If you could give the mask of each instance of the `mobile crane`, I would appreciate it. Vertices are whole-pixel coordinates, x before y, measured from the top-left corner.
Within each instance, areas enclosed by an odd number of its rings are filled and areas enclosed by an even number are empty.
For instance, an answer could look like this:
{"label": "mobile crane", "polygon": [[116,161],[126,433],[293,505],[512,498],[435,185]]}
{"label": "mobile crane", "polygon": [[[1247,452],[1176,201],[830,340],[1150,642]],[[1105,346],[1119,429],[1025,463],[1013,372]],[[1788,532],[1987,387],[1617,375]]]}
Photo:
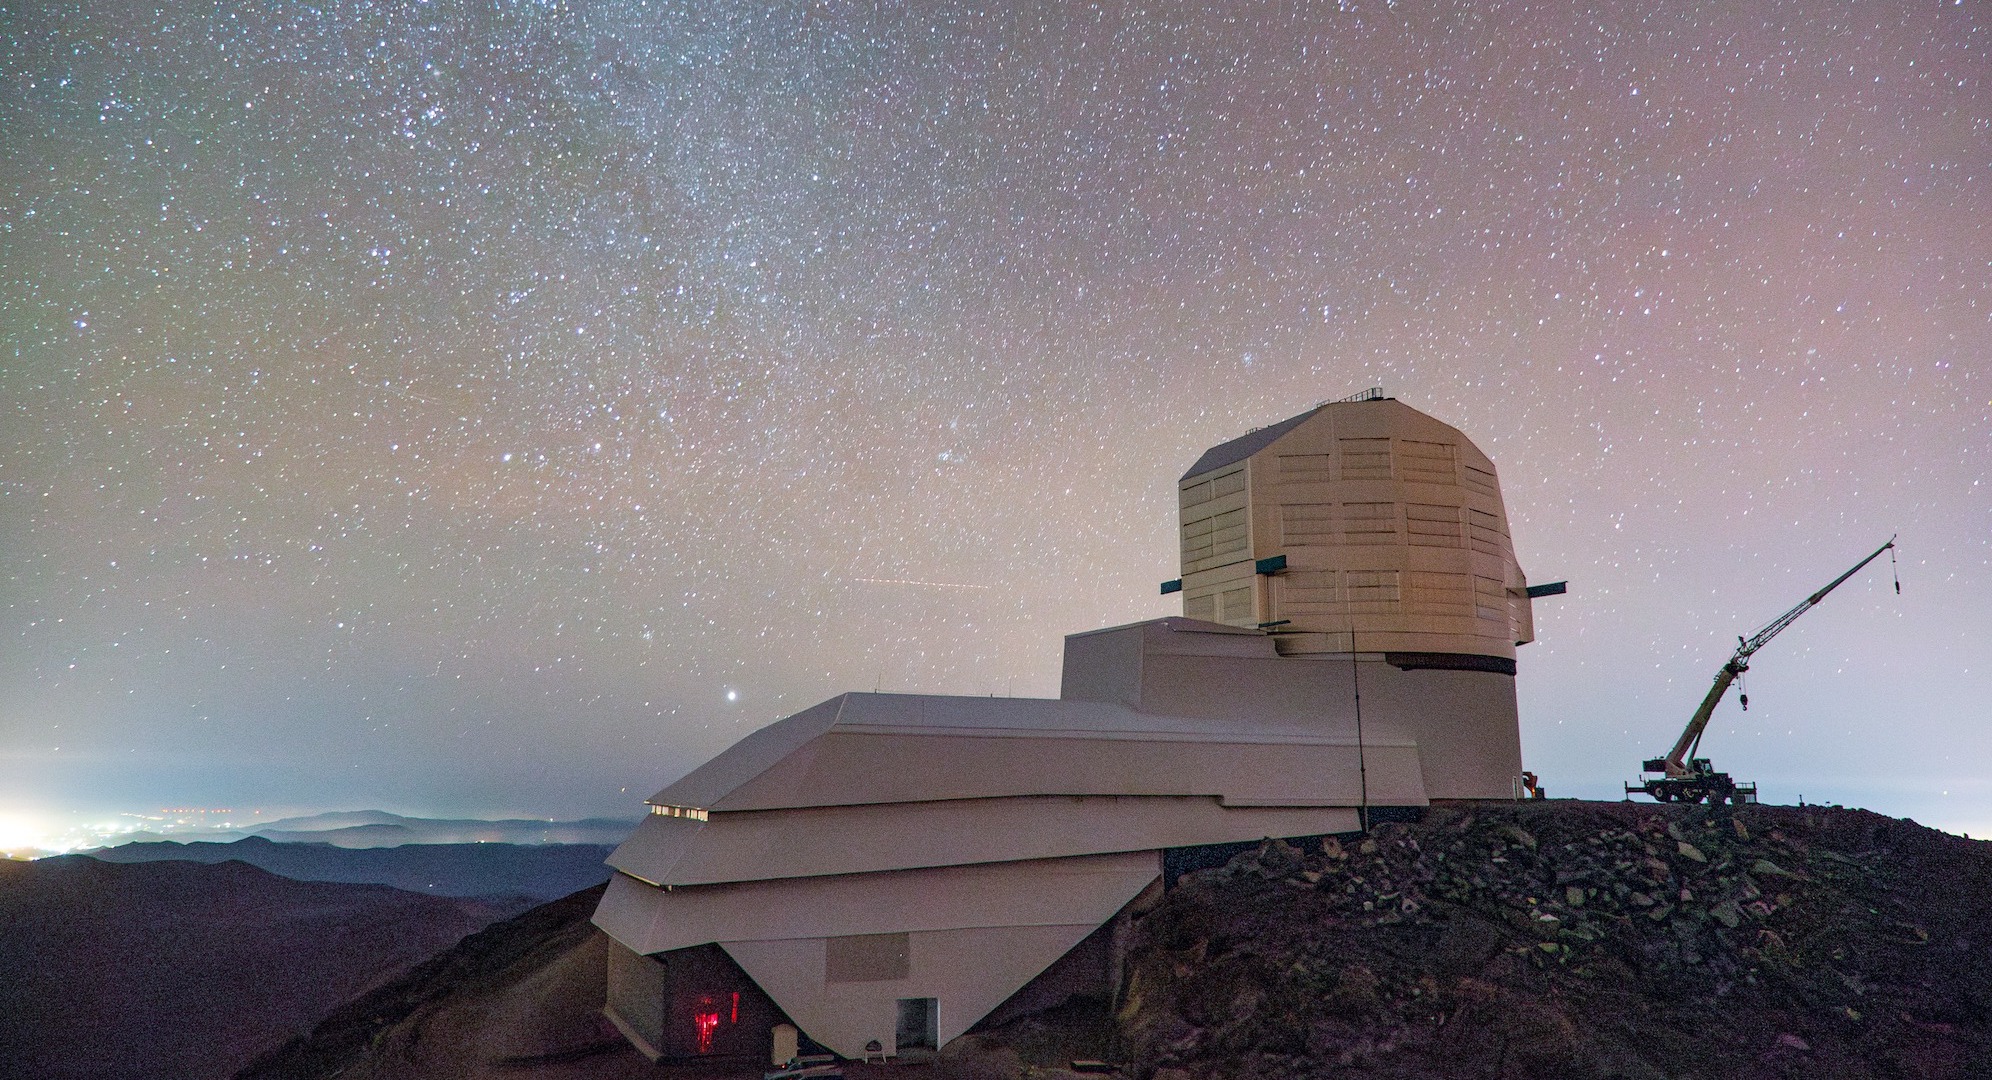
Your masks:
{"label": "mobile crane", "polygon": [[[1660,776],[1624,785],[1626,795],[1644,794],[1663,802],[1753,803],[1757,799],[1756,784],[1735,782],[1727,773],[1714,771],[1710,759],[1693,756],[1717,705],[1734,682],[1748,670],[1750,658],[1770,640],[1826,597],[1829,593],[1883,553],[1896,547],[1894,537],[1819,590],[1747,638],[1739,637],[1738,648],[1718,672],[1711,687],[1667,757],[1644,760],[1641,772]],[[1740,696],[1743,707],[1747,711],[1748,694]],[[1895,592],[1901,593],[1899,574],[1895,580]]]}

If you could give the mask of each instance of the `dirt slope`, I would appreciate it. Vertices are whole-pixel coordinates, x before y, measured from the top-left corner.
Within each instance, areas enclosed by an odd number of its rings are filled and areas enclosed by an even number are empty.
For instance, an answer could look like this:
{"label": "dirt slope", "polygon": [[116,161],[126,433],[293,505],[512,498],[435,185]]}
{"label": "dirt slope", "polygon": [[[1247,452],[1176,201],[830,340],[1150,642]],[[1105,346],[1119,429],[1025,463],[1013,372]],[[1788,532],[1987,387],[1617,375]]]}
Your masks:
{"label": "dirt slope", "polygon": [[597,886],[497,923],[333,1013],[317,1029],[246,1068],[240,1076],[257,1080],[302,1080],[337,1076],[345,1080],[383,1080],[394,1077],[434,1080],[495,1076],[616,1078],[659,1075],[602,1017],[607,939],[588,922],[604,888]]}
{"label": "dirt slope", "polygon": [[311,1026],[340,1003],[452,943],[489,920],[482,906],[376,886],[292,881],[237,862],[208,865],[181,862],[117,865],[78,856],[0,864],[0,1075],[45,1078],[226,1077],[269,1046]]}
{"label": "dirt slope", "polygon": [[[1430,812],[1422,824],[1382,826],[1365,842],[1300,849],[1273,841],[1219,869],[1190,875],[1138,922],[1118,1014],[1081,1004],[959,1041],[927,1075],[935,1080],[1064,1076],[1045,1067],[1078,1056],[1108,1056],[1143,1080],[1196,1077],[1550,1078],[1832,1078],[1992,1076],[1992,847],[1861,811],[1759,807],[1722,809],[1560,802]],[[752,1076],[752,1065],[649,1067],[598,1019],[603,940],[586,922],[599,890],[590,890],[493,927],[336,1015],[310,1037],[243,1075],[260,1079],[523,1076],[582,1078]]]}

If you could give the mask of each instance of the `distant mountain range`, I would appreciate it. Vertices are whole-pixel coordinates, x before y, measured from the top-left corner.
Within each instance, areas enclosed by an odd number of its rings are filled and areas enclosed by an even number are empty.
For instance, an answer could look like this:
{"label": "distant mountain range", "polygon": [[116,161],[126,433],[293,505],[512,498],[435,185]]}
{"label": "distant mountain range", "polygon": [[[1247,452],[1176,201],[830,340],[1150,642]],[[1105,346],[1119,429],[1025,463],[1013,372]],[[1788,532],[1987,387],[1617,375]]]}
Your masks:
{"label": "distant mountain range", "polygon": [[[164,841],[130,843],[87,853],[97,860],[124,864],[173,861],[213,864],[236,860],[295,880],[378,884],[436,896],[547,901],[608,880],[609,870],[604,861],[613,845],[544,843],[409,843],[399,846],[360,847],[319,842],[282,841],[259,835],[225,842],[198,841],[187,843]],[[323,836],[324,832],[284,831],[281,836]],[[505,904],[508,913],[526,905]],[[363,829],[397,827],[366,825]],[[327,831],[346,833],[350,828]]]}
{"label": "distant mountain range", "polygon": [[567,821],[536,819],[502,819],[498,820],[414,818],[376,810],[330,812],[226,829],[199,829],[169,834],[142,831],[126,836],[126,842],[232,841],[256,835],[273,841],[329,844],[340,848],[385,848],[417,844],[545,844],[616,845],[628,836],[637,824],[635,820],[596,818]]}

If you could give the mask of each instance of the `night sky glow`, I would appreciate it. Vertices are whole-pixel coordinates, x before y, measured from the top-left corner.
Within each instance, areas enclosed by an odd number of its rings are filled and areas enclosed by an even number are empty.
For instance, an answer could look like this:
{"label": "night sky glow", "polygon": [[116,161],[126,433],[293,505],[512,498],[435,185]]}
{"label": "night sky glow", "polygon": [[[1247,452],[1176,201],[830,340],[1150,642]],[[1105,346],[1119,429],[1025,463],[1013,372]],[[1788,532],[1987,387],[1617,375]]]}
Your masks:
{"label": "night sky glow", "polygon": [[1982,3],[1257,4],[169,3],[21,4],[0,14],[0,813],[29,815],[190,805],[634,816],[641,798],[756,726],[846,689],[1055,696],[1062,634],[1176,612],[1155,584],[1176,575],[1174,479],[1205,446],[1372,385],[1461,428],[1499,464],[1520,556],[1533,581],[1571,580],[1520,657],[1525,757],[1554,793],[1606,797],[1671,742],[1733,644],[1899,530],[1903,595],[1879,561],[1757,656],[1748,714],[1726,703],[1704,749],[1774,801],[1842,801],[1984,835],[1992,824],[1992,12]]}

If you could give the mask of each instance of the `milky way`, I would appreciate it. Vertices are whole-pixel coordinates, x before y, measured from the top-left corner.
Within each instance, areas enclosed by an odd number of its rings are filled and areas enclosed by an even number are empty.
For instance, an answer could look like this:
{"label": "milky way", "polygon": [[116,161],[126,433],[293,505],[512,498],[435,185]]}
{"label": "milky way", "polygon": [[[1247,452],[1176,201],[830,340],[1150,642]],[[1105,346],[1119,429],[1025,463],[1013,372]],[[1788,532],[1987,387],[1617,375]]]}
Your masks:
{"label": "milky way", "polygon": [[1899,530],[1904,594],[1878,564],[1758,656],[1749,714],[1725,707],[1704,749],[1782,802],[1804,795],[1992,829],[1992,456],[1992,37],[1984,4],[1426,5],[412,4],[30,5],[0,15],[0,754],[23,806],[358,805],[454,812],[617,813],[751,728],[844,689],[1055,695],[1060,635],[1175,612],[1155,584],[1176,575],[1174,479],[1205,446],[1371,385],[1460,427],[1499,463],[1523,567],[1572,591],[1538,604],[1538,642],[1521,651],[1525,754],[1556,794],[1606,795],[1670,742],[1730,646]]}

